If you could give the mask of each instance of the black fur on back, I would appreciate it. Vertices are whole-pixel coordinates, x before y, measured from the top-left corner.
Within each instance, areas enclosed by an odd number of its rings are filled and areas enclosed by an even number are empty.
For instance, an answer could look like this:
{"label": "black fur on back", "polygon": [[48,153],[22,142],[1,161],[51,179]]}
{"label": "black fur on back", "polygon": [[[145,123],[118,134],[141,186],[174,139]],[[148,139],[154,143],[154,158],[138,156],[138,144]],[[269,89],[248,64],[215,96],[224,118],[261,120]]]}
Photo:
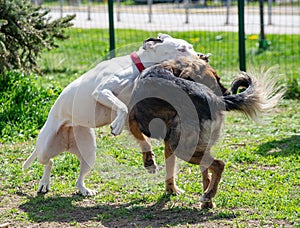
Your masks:
{"label": "black fur on back", "polygon": [[[214,120],[216,117],[216,113],[225,110],[224,104],[222,98],[215,95],[213,91],[206,86],[195,82],[176,77],[169,71],[158,66],[147,69],[137,80],[133,91],[131,105],[130,105],[133,109],[135,117],[139,125],[141,131],[148,137],[160,138],[164,134],[152,135],[149,129],[149,124],[153,119],[158,118],[162,120],[166,127],[166,134],[163,138],[168,140],[171,134],[176,138],[180,137],[180,130],[182,123],[182,118],[186,119],[184,127],[194,129],[195,124],[199,125],[206,120]],[[187,95],[184,99],[188,98],[192,102],[193,106],[188,106],[184,100],[182,100],[183,94]],[[161,95],[167,93],[170,92],[165,100]],[[141,101],[139,98],[140,93],[146,98]],[[196,116],[190,109],[193,108],[196,112]],[[172,104],[176,103],[178,106],[176,109]],[[178,112],[178,107],[179,107],[181,113],[181,117]]]}

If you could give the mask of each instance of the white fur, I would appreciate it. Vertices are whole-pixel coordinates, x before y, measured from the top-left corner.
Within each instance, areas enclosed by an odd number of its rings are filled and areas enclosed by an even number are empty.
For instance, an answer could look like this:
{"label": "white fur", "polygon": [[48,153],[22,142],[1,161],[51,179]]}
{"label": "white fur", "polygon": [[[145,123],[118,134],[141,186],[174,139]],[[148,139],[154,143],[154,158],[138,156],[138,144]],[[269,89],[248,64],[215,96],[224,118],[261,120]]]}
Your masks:
{"label": "white fur", "polygon": [[[51,169],[53,164],[52,158],[60,153],[64,151],[69,151],[77,155],[80,161],[81,168],[79,177],[76,184],[80,192],[84,195],[94,195],[95,191],[86,188],[84,182],[84,178],[94,165],[95,161],[96,140],[93,128],[100,127],[111,123],[111,133],[114,135],[119,135],[124,127],[128,112],[127,105],[129,103],[134,80],[139,73],[129,56],[118,57],[101,63],[71,83],[63,90],[50,111],[46,122],[38,136],[35,149],[31,155],[26,161],[23,166],[24,169],[28,167],[35,157],[38,157],[39,162],[44,164],[44,173],[40,183],[39,192],[45,193],[49,190]],[[164,34],[159,34],[158,38],[162,39],[163,43],[156,43],[152,41],[147,42],[137,53],[146,68],[157,63],[180,56],[193,56],[197,55],[192,46],[184,40],[176,39]],[[139,142],[141,148],[145,148],[143,142]],[[148,145],[147,141],[144,144]]]}

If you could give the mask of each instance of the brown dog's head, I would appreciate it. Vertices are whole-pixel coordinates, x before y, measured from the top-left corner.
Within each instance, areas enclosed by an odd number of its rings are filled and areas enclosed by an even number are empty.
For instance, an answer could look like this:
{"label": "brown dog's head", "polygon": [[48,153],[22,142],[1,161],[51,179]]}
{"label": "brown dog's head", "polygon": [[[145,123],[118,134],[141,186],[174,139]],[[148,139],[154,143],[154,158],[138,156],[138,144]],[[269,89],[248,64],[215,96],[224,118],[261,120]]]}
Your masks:
{"label": "brown dog's head", "polygon": [[203,55],[203,54],[196,57],[180,57],[174,60],[165,61],[160,65],[164,68],[170,71],[177,77],[178,77],[204,84],[208,87],[213,90],[216,95],[221,96],[229,95],[230,93],[228,89],[220,82],[220,78],[217,74],[215,70],[209,65],[208,60],[209,55]]}

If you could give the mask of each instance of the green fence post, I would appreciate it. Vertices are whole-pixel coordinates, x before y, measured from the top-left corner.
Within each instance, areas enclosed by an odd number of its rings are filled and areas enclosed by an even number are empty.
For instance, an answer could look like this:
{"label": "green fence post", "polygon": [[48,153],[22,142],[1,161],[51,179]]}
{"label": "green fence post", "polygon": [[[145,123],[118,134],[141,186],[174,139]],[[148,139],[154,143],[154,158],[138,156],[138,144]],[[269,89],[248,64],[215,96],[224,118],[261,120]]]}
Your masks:
{"label": "green fence post", "polygon": [[238,20],[239,38],[239,60],[240,70],[242,71],[246,71],[246,64],[245,45],[245,40],[244,21],[244,0],[238,0]]}
{"label": "green fence post", "polygon": [[115,0],[108,0],[108,5],[109,21],[109,38],[110,42],[109,46],[110,54],[110,58],[116,57],[115,56],[115,41],[114,24],[114,20],[113,5],[113,1]]}
{"label": "green fence post", "polygon": [[260,18],[260,29],[259,46],[259,51],[263,51],[267,49],[268,47],[268,43],[266,39],[264,28],[264,0],[259,0],[259,4]]}

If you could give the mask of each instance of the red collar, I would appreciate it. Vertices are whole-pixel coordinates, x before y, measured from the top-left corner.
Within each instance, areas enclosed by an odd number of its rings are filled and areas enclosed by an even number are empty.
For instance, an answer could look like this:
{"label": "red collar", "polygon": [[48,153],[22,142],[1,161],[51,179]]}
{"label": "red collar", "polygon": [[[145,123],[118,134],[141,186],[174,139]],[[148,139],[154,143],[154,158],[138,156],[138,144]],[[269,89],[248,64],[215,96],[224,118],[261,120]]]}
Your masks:
{"label": "red collar", "polygon": [[139,57],[136,52],[132,52],[130,55],[131,58],[133,62],[139,71],[141,73],[145,68]]}

